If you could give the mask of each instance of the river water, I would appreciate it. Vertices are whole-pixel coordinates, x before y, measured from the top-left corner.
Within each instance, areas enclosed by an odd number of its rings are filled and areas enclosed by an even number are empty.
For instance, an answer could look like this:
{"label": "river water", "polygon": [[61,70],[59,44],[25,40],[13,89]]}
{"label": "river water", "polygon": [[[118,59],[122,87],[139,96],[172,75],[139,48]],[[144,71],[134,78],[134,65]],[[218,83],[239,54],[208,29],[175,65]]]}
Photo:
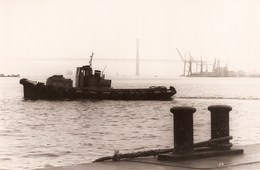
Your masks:
{"label": "river water", "polygon": [[118,149],[121,153],[153,149],[168,148],[173,146],[173,117],[169,110],[174,106],[194,106],[197,110],[194,116],[194,142],[204,141],[210,138],[210,115],[207,107],[214,104],[224,104],[232,106],[233,110],[230,113],[230,133],[233,137],[232,143],[235,145],[241,145],[259,143],[260,139],[260,79],[254,78],[185,78],[181,77],[173,78],[156,78],[136,79],[116,78],[113,82],[113,87],[144,87],[156,85],[168,86],[172,85],[176,88],[177,92],[172,101],[92,101],[88,100],[74,101],[46,101],[42,100],[32,101],[27,101],[23,100],[23,89],[19,82],[19,78],[0,78],[0,169],[19,169],[24,170],[55,166],[64,166],[74,164],[87,163],[92,161],[99,157],[113,155],[115,149]]}

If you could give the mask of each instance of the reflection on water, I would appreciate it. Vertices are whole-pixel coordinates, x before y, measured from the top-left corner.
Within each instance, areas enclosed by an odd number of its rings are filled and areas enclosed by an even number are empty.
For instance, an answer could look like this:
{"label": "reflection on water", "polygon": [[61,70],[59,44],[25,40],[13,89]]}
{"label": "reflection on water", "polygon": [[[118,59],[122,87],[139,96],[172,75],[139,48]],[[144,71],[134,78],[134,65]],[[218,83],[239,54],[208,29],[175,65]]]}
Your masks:
{"label": "reflection on water", "polygon": [[210,127],[208,106],[214,104],[227,104],[234,107],[230,114],[230,126],[231,130],[230,134],[234,137],[232,144],[239,145],[258,143],[260,139],[260,120],[257,113],[260,109],[260,91],[258,87],[260,83],[260,79],[206,79],[201,78],[149,79],[142,80],[134,79],[130,80],[122,79],[116,79],[114,82],[114,87],[124,86],[133,87],[141,87],[153,85],[174,85],[178,92],[173,101],[91,101],[87,100],[79,101],[24,101],[22,97],[22,86],[18,84],[19,79],[0,79],[0,152],[0,167],[8,169],[29,169],[47,166],[54,166],[65,165],[89,162],[101,156],[112,155],[115,149],[119,149],[122,152],[130,152],[148,149],[163,148],[168,148],[173,146],[172,115],[169,110],[173,106],[181,106],[186,105],[196,107],[197,111],[194,115],[194,142],[210,139]]}

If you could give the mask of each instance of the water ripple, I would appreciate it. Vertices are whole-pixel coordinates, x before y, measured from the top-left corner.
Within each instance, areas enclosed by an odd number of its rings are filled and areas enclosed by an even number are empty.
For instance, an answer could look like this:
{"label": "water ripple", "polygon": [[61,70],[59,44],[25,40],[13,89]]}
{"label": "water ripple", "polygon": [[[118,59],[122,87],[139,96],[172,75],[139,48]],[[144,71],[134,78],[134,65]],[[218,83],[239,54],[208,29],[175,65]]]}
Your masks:
{"label": "water ripple", "polygon": [[[256,84],[260,84],[259,79],[253,79],[243,82],[234,79],[224,82],[219,79],[187,79],[170,79],[164,80],[164,85],[174,85],[178,92],[173,101],[92,101],[88,100],[70,101],[28,101],[22,100],[22,90],[16,79],[6,81],[1,78],[0,87],[0,161],[0,166],[9,169],[34,169],[49,166],[63,166],[71,164],[86,163],[102,156],[113,155],[114,150],[118,149],[122,152],[130,152],[149,149],[170,148],[173,146],[173,116],[169,111],[172,106],[191,106],[196,107],[197,111],[194,115],[194,142],[206,140],[210,138],[210,115],[207,106],[215,104],[226,104],[231,105],[233,109],[230,114],[230,134],[235,137],[232,142],[237,145],[252,144],[260,141],[260,135],[259,131],[260,127],[259,113],[260,107],[260,91]],[[159,85],[161,82],[150,80],[140,81],[134,86],[143,85]],[[123,82],[117,81],[118,87],[127,80]]]}

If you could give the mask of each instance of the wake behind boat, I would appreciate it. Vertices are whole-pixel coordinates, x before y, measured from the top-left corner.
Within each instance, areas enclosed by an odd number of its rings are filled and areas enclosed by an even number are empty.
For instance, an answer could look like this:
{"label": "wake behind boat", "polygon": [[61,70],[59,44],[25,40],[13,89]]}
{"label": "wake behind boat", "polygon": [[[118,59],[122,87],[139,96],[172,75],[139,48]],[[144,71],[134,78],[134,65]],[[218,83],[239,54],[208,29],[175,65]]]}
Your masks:
{"label": "wake behind boat", "polygon": [[24,78],[20,80],[20,84],[24,85],[24,99],[62,99],[73,99],[71,100],[79,99],[116,100],[170,100],[173,95],[177,93],[175,89],[172,85],[168,89],[163,86],[153,86],[148,88],[128,89],[115,89],[111,87],[111,80],[105,79],[105,75],[98,70],[95,70],[93,75],[92,64],[93,53],[92,53],[89,64],[81,67],[77,67],[75,88],[73,85],[73,80],[64,78],[62,75],[55,75],[47,79],[46,84],[39,82],[35,82]]}

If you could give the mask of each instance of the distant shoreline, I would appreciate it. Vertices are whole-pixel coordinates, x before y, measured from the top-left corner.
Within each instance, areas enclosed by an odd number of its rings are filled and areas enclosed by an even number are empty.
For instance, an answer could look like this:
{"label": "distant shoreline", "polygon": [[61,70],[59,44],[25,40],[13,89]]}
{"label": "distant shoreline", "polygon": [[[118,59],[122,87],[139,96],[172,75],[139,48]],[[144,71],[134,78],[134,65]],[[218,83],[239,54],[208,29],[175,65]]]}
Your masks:
{"label": "distant shoreline", "polygon": [[12,74],[10,75],[0,74],[0,77],[20,77],[20,74]]}

